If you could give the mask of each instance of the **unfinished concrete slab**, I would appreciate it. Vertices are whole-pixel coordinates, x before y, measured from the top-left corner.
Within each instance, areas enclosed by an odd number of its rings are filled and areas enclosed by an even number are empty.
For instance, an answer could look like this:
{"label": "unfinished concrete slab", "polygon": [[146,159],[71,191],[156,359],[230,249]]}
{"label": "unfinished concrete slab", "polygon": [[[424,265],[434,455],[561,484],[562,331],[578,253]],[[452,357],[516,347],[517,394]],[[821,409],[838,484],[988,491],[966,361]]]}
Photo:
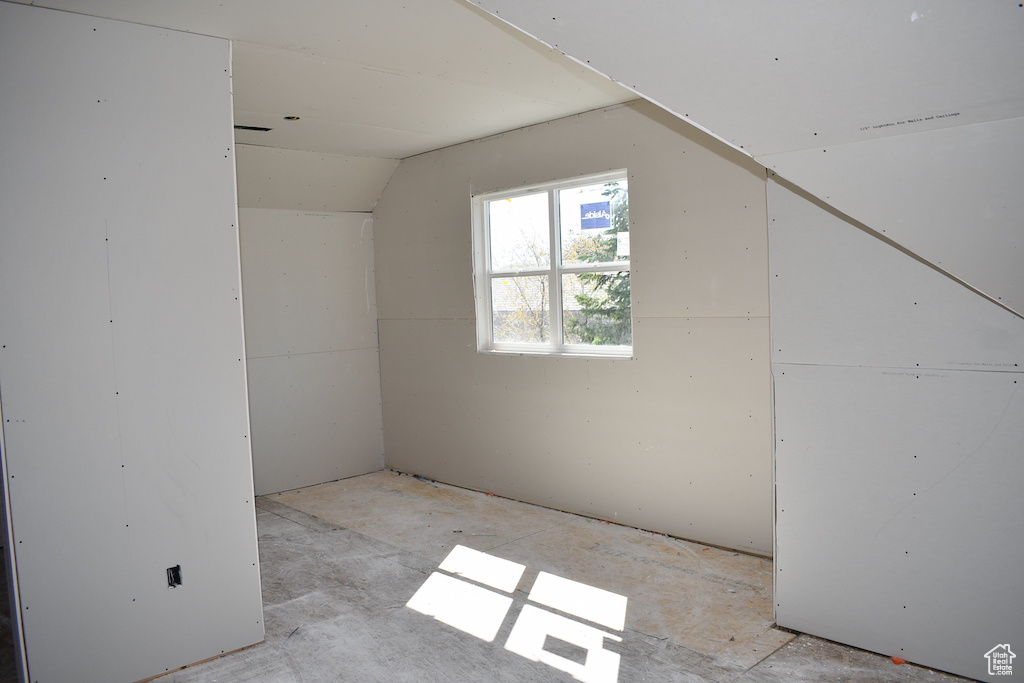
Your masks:
{"label": "unfinished concrete slab", "polygon": [[861,683],[944,683],[969,680],[960,677],[909,664],[898,664],[893,659],[811,636],[801,635],[744,675],[737,679],[735,683],[790,683],[796,681],[803,683],[832,683],[836,681],[847,681]]}
{"label": "unfinished concrete slab", "polygon": [[[897,666],[887,658],[780,630],[772,624],[770,561],[385,471],[257,499],[266,632],[265,643],[163,677],[175,683],[262,681],[277,683],[325,681],[466,681],[675,681],[689,683],[839,680],[946,683],[962,679],[908,665]],[[495,635],[488,641],[407,605],[437,575],[472,595],[488,598],[470,606],[473,610],[496,596],[510,598]],[[540,573],[561,578],[563,588],[576,583],[626,598],[624,628],[561,611],[572,602],[531,592]],[[453,571],[476,552],[498,563],[522,565],[514,591],[499,581],[490,586],[477,568]],[[538,616],[548,635],[527,634],[525,650],[537,660],[518,654],[510,637]],[[444,562],[458,545],[463,548],[459,561]],[[580,634],[601,639],[588,651]],[[591,663],[598,659],[612,663],[600,670]]]}
{"label": "unfinished concrete slab", "polygon": [[[541,570],[628,596],[630,602],[626,625],[644,633],[653,633],[700,652],[720,654],[748,667],[792,637],[772,627],[771,561],[697,544],[428,481],[383,472],[269,496],[271,499],[440,562],[457,543],[527,565],[518,589],[527,592]],[[402,509],[403,514],[380,515],[381,497]]]}

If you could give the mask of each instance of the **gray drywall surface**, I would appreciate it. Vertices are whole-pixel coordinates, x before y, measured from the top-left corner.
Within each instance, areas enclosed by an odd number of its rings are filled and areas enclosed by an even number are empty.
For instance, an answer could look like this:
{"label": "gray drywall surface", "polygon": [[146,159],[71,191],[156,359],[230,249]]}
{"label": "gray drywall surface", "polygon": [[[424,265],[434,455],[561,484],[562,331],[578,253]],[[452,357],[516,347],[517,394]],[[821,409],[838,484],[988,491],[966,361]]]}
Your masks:
{"label": "gray drywall surface", "polygon": [[238,205],[243,208],[298,210],[305,212],[366,212],[371,211],[397,164],[397,160],[322,154],[304,151],[251,145],[237,145]]}
{"label": "gray drywall surface", "polygon": [[382,428],[373,255],[373,219],[369,213],[320,213],[262,209],[240,209],[242,270],[255,489],[261,495],[380,470],[383,466]]}
{"label": "gray drywall surface", "polygon": [[[767,260],[763,170],[741,155],[645,102],[581,115],[403,160],[374,211],[376,265],[386,463],[390,466],[463,486],[710,543],[768,555],[772,551],[770,382],[768,361]],[[471,194],[616,169],[629,169],[634,357],[628,360],[487,355],[476,352],[472,258]]]}
{"label": "gray drywall surface", "polygon": [[[476,4],[740,149],[813,198],[790,202],[781,186],[771,189],[771,333],[777,431],[777,550],[780,624],[892,654],[913,653],[906,659],[980,678],[987,676],[985,652],[1021,637],[1021,586],[1009,569],[1020,564],[1018,545],[1004,539],[1020,538],[1020,406],[1010,387],[1019,377],[1024,284],[1021,192],[1024,41],[1024,9],[1019,2],[938,0],[861,3],[715,3],[657,0],[626,14],[614,0],[581,4],[563,0],[473,0]],[[976,439],[978,425],[990,425],[990,439]],[[992,491],[976,474],[975,466],[990,474]],[[937,474],[950,489],[937,485],[919,502]],[[875,515],[888,510],[894,522],[882,525]],[[897,527],[914,538],[886,539]],[[782,223],[802,229],[795,238]],[[797,508],[804,526],[790,519]],[[836,219],[842,229],[824,231]]]}
{"label": "gray drywall surface", "polygon": [[[1014,190],[1024,156],[1019,123],[973,131],[951,131],[1024,117],[1024,81],[1019,74],[1024,58],[1024,9],[1019,2],[949,0],[824,3],[708,3],[684,0],[653,0],[624,13],[616,0],[472,0],[475,4],[743,150],[790,181],[933,262],[1017,312],[1024,313],[1024,269],[1018,268],[1024,249],[1020,234],[1021,192]],[[981,169],[990,159],[1001,172],[991,174]],[[931,230],[933,216],[947,223],[942,230]],[[966,214],[970,224],[955,222]],[[859,148],[848,155],[846,145]]]}
{"label": "gray drywall surface", "polygon": [[769,183],[773,364],[776,404],[777,543],[776,550],[776,618],[780,625],[987,681],[986,652],[999,644],[1024,642],[1024,582],[1020,571],[1024,550],[1015,539],[1024,538],[1020,501],[1024,464],[1020,457],[1024,434],[1024,320],[774,181]]}
{"label": "gray drywall surface", "polygon": [[1024,56],[1024,46],[1018,38],[1024,25],[1021,3],[992,0],[964,3],[957,0],[821,3],[806,0],[778,5],[755,2],[707,3],[696,0],[652,0],[623,13],[617,0],[594,0],[583,5],[572,0],[468,0],[494,15],[702,126],[755,156],[893,136],[1019,116],[1024,99],[1024,84],[1016,75]]}
{"label": "gray drywall surface", "polygon": [[1024,231],[1020,228],[1024,210],[1024,195],[1019,188],[1024,174],[1024,117],[1001,120],[759,157],[758,161],[817,197],[1011,309],[1024,313]]}
{"label": "gray drywall surface", "polygon": [[[261,641],[263,630],[247,410],[231,119],[230,50],[227,41],[0,2],[0,82],[3,128],[0,176],[0,390],[3,399],[4,471],[29,675],[33,681],[135,681]],[[169,588],[167,568],[181,566],[181,586]]]}

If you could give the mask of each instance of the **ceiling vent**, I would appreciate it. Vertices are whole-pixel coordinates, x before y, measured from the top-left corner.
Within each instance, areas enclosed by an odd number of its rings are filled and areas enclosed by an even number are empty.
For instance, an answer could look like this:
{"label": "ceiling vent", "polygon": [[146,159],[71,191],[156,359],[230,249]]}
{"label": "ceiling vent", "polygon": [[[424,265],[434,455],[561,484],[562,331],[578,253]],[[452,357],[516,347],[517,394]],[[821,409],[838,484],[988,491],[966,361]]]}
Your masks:
{"label": "ceiling vent", "polygon": [[234,125],[234,130],[241,130],[254,131],[267,132],[273,129],[266,127],[248,126],[240,125]]}

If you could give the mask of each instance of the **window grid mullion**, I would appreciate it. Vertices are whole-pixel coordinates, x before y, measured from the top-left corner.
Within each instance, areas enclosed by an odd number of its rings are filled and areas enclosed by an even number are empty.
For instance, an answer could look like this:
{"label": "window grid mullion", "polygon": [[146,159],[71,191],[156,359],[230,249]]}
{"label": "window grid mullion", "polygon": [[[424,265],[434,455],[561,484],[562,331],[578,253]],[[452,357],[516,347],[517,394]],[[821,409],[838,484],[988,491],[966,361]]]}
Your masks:
{"label": "window grid mullion", "polygon": [[550,272],[550,283],[549,287],[550,301],[550,329],[552,347],[555,351],[562,349],[564,337],[562,331],[562,306],[561,277],[559,273],[562,253],[560,223],[560,212],[558,204],[558,188],[548,189],[549,195],[549,218],[551,253],[549,260]]}
{"label": "window grid mullion", "polygon": [[626,261],[619,261],[617,262],[605,262],[591,263],[584,265],[574,265],[572,266],[564,265],[560,267],[560,274],[594,273],[607,272],[628,272],[630,269],[630,262]]}
{"label": "window grid mullion", "polygon": [[477,218],[482,227],[482,253],[477,255],[477,262],[479,270],[477,285],[483,298],[486,309],[486,319],[484,325],[479,319],[479,312],[477,322],[478,332],[483,338],[485,348],[493,348],[495,342],[494,333],[493,286],[493,279],[491,275],[491,233],[489,201],[480,200],[474,208],[479,212]]}
{"label": "window grid mullion", "polygon": [[547,275],[550,271],[550,265],[542,268],[529,268],[509,270],[497,270],[489,271],[488,275],[493,278],[504,277],[517,277],[535,275]]}

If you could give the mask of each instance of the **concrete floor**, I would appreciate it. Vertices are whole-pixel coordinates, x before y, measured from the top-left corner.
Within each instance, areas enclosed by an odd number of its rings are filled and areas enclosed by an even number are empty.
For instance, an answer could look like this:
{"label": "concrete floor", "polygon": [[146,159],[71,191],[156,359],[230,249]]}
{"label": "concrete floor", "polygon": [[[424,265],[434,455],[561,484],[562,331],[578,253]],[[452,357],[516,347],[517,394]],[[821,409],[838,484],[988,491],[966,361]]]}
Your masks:
{"label": "concrete floor", "polygon": [[[775,628],[772,621],[772,568],[769,560],[695,544],[386,471],[256,499],[266,630],[266,642],[156,679],[159,683],[430,682],[575,681],[598,683],[651,681],[769,683],[817,681],[901,682],[965,680],[907,664],[898,666],[888,658]],[[467,579],[489,581],[472,568],[453,573],[445,560],[457,545],[487,554],[462,553],[501,567],[526,566],[515,588],[485,588]],[[467,613],[450,615],[451,592],[424,613],[406,606],[413,596],[426,596],[428,578],[471,594]],[[467,632],[464,615],[478,616],[500,601],[491,641]],[[625,624],[601,623],[605,615],[589,611],[604,598],[619,606],[623,601],[625,597]],[[534,586],[540,571],[567,579],[553,595],[542,596]],[[506,649],[515,626],[516,642],[532,641],[531,658]],[[581,590],[582,603],[565,603],[573,588]],[[538,616],[548,621],[547,629],[528,629]],[[439,613],[461,630],[428,615]]]}
{"label": "concrete floor", "polygon": [[[257,499],[266,635],[264,644],[159,678],[168,683],[258,681],[274,682],[389,682],[574,681],[566,668],[591,681],[779,682],[802,681],[952,682],[964,679],[909,665],[897,666],[888,658],[774,628],[772,621],[772,569],[769,561],[385,471]],[[526,599],[541,571],[627,597],[625,624],[621,630],[544,609],[558,622],[576,621],[586,633],[605,632],[604,649],[620,655],[616,666],[586,667],[583,647],[558,638],[541,639],[559,667],[512,653],[504,647],[515,622],[539,605]],[[479,594],[483,589],[437,568],[457,544],[526,566],[495,638],[489,642],[405,606],[435,571]]]}

